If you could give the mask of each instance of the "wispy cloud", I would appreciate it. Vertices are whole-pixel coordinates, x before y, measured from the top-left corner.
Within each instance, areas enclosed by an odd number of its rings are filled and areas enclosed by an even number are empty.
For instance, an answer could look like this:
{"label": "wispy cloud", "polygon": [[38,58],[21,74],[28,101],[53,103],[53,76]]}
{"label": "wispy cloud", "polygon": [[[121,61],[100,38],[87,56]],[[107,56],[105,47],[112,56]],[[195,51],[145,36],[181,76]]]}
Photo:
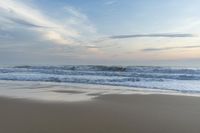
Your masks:
{"label": "wispy cloud", "polygon": [[[91,43],[96,44],[98,44],[106,41],[115,40],[123,39],[140,38],[188,38],[197,37],[197,35],[188,33],[152,33],[150,34],[138,34],[122,35],[116,35],[110,36],[99,38],[95,40],[91,41]],[[109,44],[109,46],[112,46],[116,44],[114,44]]]}
{"label": "wispy cloud", "polygon": [[66,21],[67,23],[68,24],[73,27],[76,27],[79,32],[82,32],[87,31],[85,32],[96,34],[96,29],[94,25],[92,24],[87,15],[83,13],[78,9],[68,5],[67,4],[64,8],[64,9],[68,15],[68,17]]}
{"label": "wispy cloud", "polygon": [[105,1],[105,4],[108,5],[112,5],[118,2],[116,1],[118,0],[109,0]]}
{"label": "wispy cloud", "polygon": [[[14,0],[1,0],[0,3],[0,20],[4,20],[5,21],[0,21],[0,24],[6,27],[15,27],[16,23],[18,25],[24,26],[24,28],[32,28],[32,30],[45,40],[53,42],[55,44],[60,44],[67,45],[74,44],[76,43],[76,39],[83,35],[82,30],[81,28],[85,26],[85,27],[89,27],[90,26],[90,28],[84,29],[84,32],[88,31],[87,32],[87,33],[91,32],[92,28],[87,22],[86,26],[82,24],[81,27],[73,26],[64,22],[56,20],[45,15],[39,9],[35,8],[34,9],[29,1],[29,4],[22,3],[22,1],[18,0],[12,1]],[[69,13],[71,13],[71,18],[74,18],[74,23],[76,22],[77,23],[89,21],[86,15],[85,15],[74,8],[67,8]]]}
{"label": "wispy cloud", "polygon": [[11,21],[20,25],[29,27],[38,28],[47,28],[44,26],[38,25],[31,22],[29,22],[25,20],[19,18],[9,17],[8,16],[6,17],[5,18]]}
{"label": "wispy cloud", "polygon": [[150,48],[142,49],[142,51],[150,52],[157,51],[171,50],[176,49],[189,49],[196,48],[200,48],[200,45],[196,45],[192,46],[188,46],[176,47],[171,47],[157,48]]}
{"label": "wispy cloud", "polygon": [[160,33],[154,34],[154,33],[152,34],[139,34],[125,35],[116,35],[108,37],[110,39],[120,39],[135,38],[147,37],[151,38],[150,37],[154,38],[158,37],[171,38],[180,38],[189,37],[193,37],[196,35],[185,33]]}

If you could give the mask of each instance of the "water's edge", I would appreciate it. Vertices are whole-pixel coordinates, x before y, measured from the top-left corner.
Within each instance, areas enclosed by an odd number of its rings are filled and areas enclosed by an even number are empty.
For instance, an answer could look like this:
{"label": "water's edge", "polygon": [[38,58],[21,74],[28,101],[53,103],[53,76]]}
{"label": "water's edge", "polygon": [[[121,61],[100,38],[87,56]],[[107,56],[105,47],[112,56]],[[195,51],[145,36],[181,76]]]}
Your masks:
{"label": "water's edge", "polygon": [[184,68],[162,67],[157,67],[129,66],[125,67],[119,66],[17,66],[13,67],[0,67],[0,80],[15,81],[26,81],[45,82],[60,83],[58,84],[65,83],[86,84],[105,85],[116,86],[129,87],[130,89],[137,88],[142,88],[145,90],[154,89],[152,90],[174,92],[186,94],[200,94],[200,69],[196,68]]}

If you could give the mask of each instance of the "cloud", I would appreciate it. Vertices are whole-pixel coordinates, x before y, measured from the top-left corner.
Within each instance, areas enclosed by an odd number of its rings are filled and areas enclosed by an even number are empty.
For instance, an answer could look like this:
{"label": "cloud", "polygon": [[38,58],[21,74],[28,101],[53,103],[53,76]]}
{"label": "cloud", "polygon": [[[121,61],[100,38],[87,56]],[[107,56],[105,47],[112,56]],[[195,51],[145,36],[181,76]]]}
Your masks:
{"label": "cloud", "polygon": [[106,2],[105,0],[105,5],[112,5],[118,2],[115,0],[107,0]]}
{"label": "cloud", "polygon": [[21,25],[24,26],[36,28],[47,28],[47,27],[39,25],[29,22],[25,20],[19,19],[21,18],[16,18],[12,17],[14,18],[10,17],[4,17],[7,19],[13,22]]}
{"label": "cloud", "polygon": [[150,52],[157,51],[171,50],[176,49],[187,49],[196,48],[200,48],[200,45],[196,45],[192,46],[188,46],[176,47],[171,47],[157,48],[150,48],[142,49],[142,51]]}
{"label": "cloud", "polygon": [[0,33],[0,39],[11,39],[13,37],[11,35],[7,34]]}
{"label": "cloud", "polygon": [[67,17],[66,23],[67,23],[71,26],[77,28],[80,33],[85,32],[84,34],[90,33],[95,34],[97,34],[95,26],[91,23],[88,17],[78,9],[68,5],[64,7],[64,9],[66,12],[67,15],[68,13],[68,19]]}
{"label": "cloud", "polygon": [[89,45],[84,46],[87,48],[99,48],[101,47],[91,44]]}
{"label": "cloud", "polygon": [[69,6],[65,6],[64,8],[66,12],[67,10],[67,13],[69,13],[74,16],[78,18],[84,19],[84,20],[88,19],[87,16],[79,11],[77,11],[79,10],[73,7],[68,5]]}
{"label": "cloud", "polygon": [[[122,35],[116,35],[110,36],[99,38],[95,40],[91,41],[91,43],[95,44],[99,44],[103,42],[106,42],[112,40],[124,39],[139,38],[188,38],[197,37],[197,35],[188,33],[153,33],[149,34],[138,34]],[[112,46],[110,47],[116,46],[116,42],[115,44],[110,44],[106,45],[106,47],[109,46],[109,47]]]}
{"label": "cloud", "polygon": [[[86,15],[85,15],[74,8],[68,8],[67,12],[70,14],[70,19],[73,19],[76,24],[72,25],[61,20],[51,18],[48,16],[43,14],[43,12],[35,7],[34,5],[34,9],[30,0],[29,3],[24,3],[23,1],[17,0],[0,0],[0,25],[1,25],[5,27],[9,27],[10,29],[17,30],[14,28],[18,28],[17,24],[18,25],[23,26],[23,31],[27,28],[31,28],[32,32],[36,32],[41,39],[42,37],[44,41],[49,41],[53,43],[53,44],[72,45],[78,43],[75,41],[79,39],[83,36],[85,36],[84,33],[88,33],[87,34],[91,33],[94,29]],[[37,40],[38,38],[34,39]]]}
{"label": "cloud", "polygon": [[140,34],[126,35],[118,35],[107,37],[110,39],[121,39],[136,38],[147,37],[151,38],[150,37],[154,38],[158,37],[171,38],[180,38],[189,37],[193,37],[196,35],[190,34],[180,34],[176,33],[178,34],[170,33],[159,33],[157,34]]}
{"label": "cloud", "polygon": [[3,39],[7,39],[5,40],[10,39],[13,38],[11,37],[13,36],[0,27],[0,39],[2,40]]}

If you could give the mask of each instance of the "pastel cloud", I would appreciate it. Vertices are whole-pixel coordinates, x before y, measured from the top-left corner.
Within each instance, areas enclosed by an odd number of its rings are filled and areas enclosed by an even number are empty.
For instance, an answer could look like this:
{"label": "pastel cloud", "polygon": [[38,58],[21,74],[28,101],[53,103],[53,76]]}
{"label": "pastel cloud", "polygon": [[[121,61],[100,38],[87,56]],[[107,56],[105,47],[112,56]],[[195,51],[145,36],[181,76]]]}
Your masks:
{"label": "pastel cloud", "polygon": [[185,33],[156,33],[158,34],[152,33],[154,34],[139,34],[125,35],[118,35],[110,36],[109,39],[119,39],[134,38],[149,37],[150,39],[150,37],[154,38],[158,37],[171,38],[180,38],[189,37],[193,37],[196,35]]}
{"label": "pastel cloud", "polygon": [[[78,38],[81,36],[81,32],[79,27],[75,27],[70,25],[70,24],[66,25],[64,22],[56,21],[56,20],[44,15],[40,10],[32,7],[31,4],[25,4],[17,0],[13,1],[14,0],[2,0],[4,1],[0,1],[0,19],[3,21],[0,21],[1,25],[9,27],[18,27],[14,25],[19,25],[24,27],[26,28],[30,28],[36,32],[38,34],[45,40],[53,42],[55,44],[61,44],[68,45],[76,43],[76,38]],[[89,21],[86,16],[85,16],[79,12],[74,8],[67,11],[71,13],[71,18],[79,18],[79,20],[76,19],[77,23],[81,21]],[[92,29],[91,25],[90,30]]]}
{"label": "pastel cloud", "polygon": [[194,46],[189,46],[175,47],[171,47],[157,48],[150,48],[142,49],[142,51],[150,52],[159,51],[171,50],[178,49],[189,49],[196,48],[200,48],[200,45],[192,45]]}

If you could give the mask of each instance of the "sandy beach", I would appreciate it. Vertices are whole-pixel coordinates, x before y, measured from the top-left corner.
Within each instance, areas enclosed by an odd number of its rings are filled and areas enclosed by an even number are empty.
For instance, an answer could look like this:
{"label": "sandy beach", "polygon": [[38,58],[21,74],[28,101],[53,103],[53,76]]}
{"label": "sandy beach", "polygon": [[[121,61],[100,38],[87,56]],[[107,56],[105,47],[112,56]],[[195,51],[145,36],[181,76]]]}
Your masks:
{"label": "sandy beach", "polygon": [[0,133],[200,133],[200,13],[200,0],[0,0]]}
{"label": "sandy beach", "polygon": [[0,98],[0,132],[3,133],[199,133],[200,129],[199,123],[200,119],[200,97],[179,96],[159,95],[104,95],[90,101],[80,102],[73,102],[55,103],[34,101],[22,99],[18,99]]}

